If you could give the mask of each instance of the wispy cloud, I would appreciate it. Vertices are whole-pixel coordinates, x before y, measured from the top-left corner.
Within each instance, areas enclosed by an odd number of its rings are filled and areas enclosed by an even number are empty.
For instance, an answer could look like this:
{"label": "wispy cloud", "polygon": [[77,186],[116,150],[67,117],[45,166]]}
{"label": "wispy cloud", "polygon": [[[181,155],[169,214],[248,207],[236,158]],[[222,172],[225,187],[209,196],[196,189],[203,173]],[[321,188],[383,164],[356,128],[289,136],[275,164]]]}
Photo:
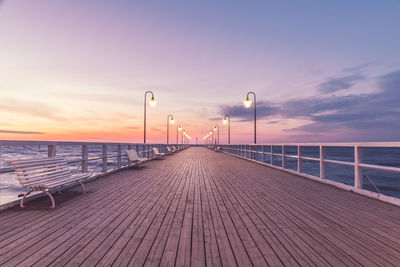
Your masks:
{"label": "wispy cloud", "polygon": [[[62,97],[67,97],[73,99],[78,99],[82,101],[90,102],[109,103],[107,104],[114,103],[115,103],[119,105],[127,105],[131,106],[136,103],[139,99],[133,99],[130,97],[125,96],[127,95],[122,95],[94,93],[59,93],[56,95],[58,95]],[[140,98],[140,104],[142,100]]]}
{"label": "wispy cloud", "polygon": [[324,93],[331,93],[343,90],[349,89],[353,86],[359,81],[364,79],[365,77],[359,73],[355,73],[355,74],[348,75],[340,77],[332,78],[320,84],[318,87],[319,92]]}
{"label": "wispy cloud", "polygon": [[[358,131],[361,134],[372,139],[396,139],[400,130],[400,85],[400,70],[385,74],[377,78],[379,92],[364,94],[350,94],[342,96],[330,95],[323,94],[307,98],[291,100],[279,103],[269,103],[263,102],[257,103],[257,113],[260,107],[260,114],[259,118],[266,118],[271,117],[283,119],[291,118],[309,120],[310,123],[297,127],[284,130],[286,131],[311,133],[315,134],[326,133],[340,129],[350,129]],[[251,119],[252,113],[243,107],[237,106],[222,106],[219,114],[230,113],[232,117],[238,117],[242,120],[246,121]],[[348,78],[348,84],[345,86],[342,84],[341,88],[343,88],[356,81],[362,79],[359,75],[352,78]],[[383,135],[375,136],[371,133]]]}
{"label": "wispy cloud", "polygon": [[[224,106],[220,107],[220,113],[222,117],[225,114],[230,114],[233,120],[233,118],[239,118],[241,122],[242,121],[249,121],[253,120],[254,113],[253,112],[253,108],[246,108],[242,105],[234,105],[232,106]],[[272,115],[276,114],[280,112],[280,107],[266,102],[260,101],[258,102],[257,103],[257,118],[266,118]]]}
{"label": "wispy cloud", "polygon": [[378,78],[378,82],[380,91],[376,93],[357,95],[351,95],[339,97],[333,96],[325,98],[317,97],[295,101],[290,101],[285,104],[287,113],[282,115],[288,115],[295,116],[297,109],[293,110],[293,106],[301,106],[303,110],[301,114],[307,116],[314,122],[312,126],[310,125],[302,126],[301,129],[314,132],[319,128],[328,127],[331,125],[365,130],[375,128],[384,128],[392,132],[397,131],[400,127],[400,109],[398,105],[400,98],[400,70],[383,75]]}
{"label": "wispy cloud", "polygon": [[23,134],[21,135],[25,134],[29,135],[34,134],[45,134],[42,132],[26,131],[20,131],[4,130],[0,130],[0,133],[11,134]]}
{"label": "wispy cloud", "polygon": [[37,102],[23,101],[16,99],[4,99],[0,105],[0,111],[7,113],[15,113],[25,115],[31,117],[35,117],[58,121],[63,121],[66,119],[60,115],[60,110],[56,106],[50,105],[43,103]]}
{"label": "wispy cloud", "polygon": [[163,130],[159,128],[155,127],[151,127],[151,131],[158,132],[162,132]]}

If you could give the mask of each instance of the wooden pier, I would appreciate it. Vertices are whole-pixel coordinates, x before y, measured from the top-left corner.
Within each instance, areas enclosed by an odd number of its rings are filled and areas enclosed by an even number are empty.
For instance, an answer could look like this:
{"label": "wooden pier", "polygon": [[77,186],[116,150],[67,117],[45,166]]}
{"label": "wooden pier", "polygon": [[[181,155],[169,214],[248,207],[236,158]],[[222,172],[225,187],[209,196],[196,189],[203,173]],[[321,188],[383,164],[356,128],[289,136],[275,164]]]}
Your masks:
{"label": "wooden pier", "polygon": [[400,262],[400,211],[399,207],[255,163],[202,148],[190,148],[180,153],[147,163],[147,167],[139,170],[132,169],[109,175],[86,184],[90,192],[83,195],[78,187],[55,195],[57,206],[55,210],[47,210],[50,204],[47,197],[27,202],[25,210],[17,207],[0,212],[0,266],[46,266],[81,265],[150,266],[278,266],[282,265],[323,266],[329,265],[340,266],[398,266]]}

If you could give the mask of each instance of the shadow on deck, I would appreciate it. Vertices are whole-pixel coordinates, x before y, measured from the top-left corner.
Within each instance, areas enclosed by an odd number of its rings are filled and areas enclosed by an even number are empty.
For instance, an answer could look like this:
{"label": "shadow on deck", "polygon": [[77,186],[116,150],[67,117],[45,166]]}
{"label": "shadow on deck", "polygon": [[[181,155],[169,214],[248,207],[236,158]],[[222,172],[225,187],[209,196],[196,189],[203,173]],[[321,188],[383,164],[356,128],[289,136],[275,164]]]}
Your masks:
{"label": "shadow on deck", "polygon": [[86,183],[90,193],[83,195],[78,187],[69,190],[56,197],[57,209],[48,212],[49,201],[46,197],[27,203],[27,209],[13,208],[0,212],[0,266],[29,265],[98,265],[135,266],[148,265],[207,266],[326,265],[381,265],[398,265],[400,261],[400,208],[392,205],[234,157],[200,148],[191,148],[163,160],[150,162],[147,168],[123,171]]}

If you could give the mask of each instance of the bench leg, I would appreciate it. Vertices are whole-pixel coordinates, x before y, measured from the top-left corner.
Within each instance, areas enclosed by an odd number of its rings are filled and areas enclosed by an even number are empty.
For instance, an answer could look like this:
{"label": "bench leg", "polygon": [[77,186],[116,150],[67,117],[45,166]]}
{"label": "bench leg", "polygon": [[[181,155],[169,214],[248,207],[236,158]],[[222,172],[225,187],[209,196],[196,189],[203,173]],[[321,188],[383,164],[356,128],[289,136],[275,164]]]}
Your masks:
{"label": "bench leg", "polygon": [[44,192],[48,195],[51,200],[52,204],[51,208],[55,208],[55,203],[54,199],[51,194],[51,193],[47,191],[49,190],[44,190],[43,192]]}
{"label": "bench leg", "polygon": [[84,193],[86,193],[87,192],[85,187],[81,180],[78,180],[78,182],[82,187]]}
{"label": "bench leg", "polygon": [[21,200],[20,207],[23,208],[24,208],[24,202],[25,198],[34,190],[32,190],[28,191],[28,192],[24,194],[23,198]]}

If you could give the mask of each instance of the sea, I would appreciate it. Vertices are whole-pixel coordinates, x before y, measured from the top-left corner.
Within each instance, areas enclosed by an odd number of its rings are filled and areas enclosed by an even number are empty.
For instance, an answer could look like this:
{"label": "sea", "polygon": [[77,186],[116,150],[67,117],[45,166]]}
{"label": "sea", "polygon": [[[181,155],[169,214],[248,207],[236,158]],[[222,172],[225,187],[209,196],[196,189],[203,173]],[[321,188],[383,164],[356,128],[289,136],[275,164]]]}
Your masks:
{"label": "sea", "polygon": [[[11,170],[12,168],[7,162],[7,160],[40,157],[48,157],[48,151],[47,146],[29,145],[22,145],[18,146],[0,146],[0,170]],[[13,172],[9,172],[5,173],[0,173],[0,205],[8,203],[18,199],[20,199],[17,195],[24,194],[27,190],[21,187],[15,173]],[[82,145],[56,145],[56,155],[64,157],[69,163],[71,172],[76,173],[81,172],[81,163],[70,163],[71,162],[79,160],[82,158]],[[117,163],[118,147],[117,145],[108,145],[107,153],[108,157],[107,170],[117,169]],[[92,160],[88,162],[88,172],[94,175],[102,173],[102,159]],[[102,145],[88,145],[88,155],[89,159],[103,156],[103,149]],[[128,160],[124,153],[122,153],[122,165],[128,165]],[[123,151],[129,148],[126,146],[122,146],[122,151]],[[143,150],[140,145],[139,151]]]}
{"label": "sea", "polygon": [[[363,188],[370,191],[380,193],[400,199],[400,173],[382,171],[365,169],[363,172]],[[6,160],[39,157],[48,157],[47,146],[27,145],[22,145],[18,146],[0,146],[0,167],[3,171],[12,169]],[[363,148],[362,162],[368,164],[395,167],[400,168],[400,148]],[[21,187],[14,172],[0,173],[0,205],[19,199],[18,195],[25,193],[25,189]],[[325,166],[325,178],[334,181],[353,186],[354,184],[354,167],[328,163]],[[354,149],[351,147],[326,147],[326,159],[349,162],[354,162]],[[56,150],[56,155],[65,157],[68,162],[72,162],[81,159],[82,148],[81,145],[57,145]],[[308,174],[319,177],[319,162],[307,160],[302,160],[302,173]],[[107,170],[111,170],[117,168],[117,145],[108,145],[108,158]],[[319,158],[319,147],[310,146],[302,147],[302,157]],[[88,171],[94,175],[101,173],[102,169],[102,159],[89,161],[88,166]],[[88,145],[89,158],[101,157],[103,153],[102,145]],[[297,159],[288,157],[285,159],[285,169],[297,170]],[[285,155],[297,155],[297,146],[290,146],[285,148]],[[71,163],[70,168],[72,172],[77,173],[81,171],[81,163]],[[281,156],[274,155],[273,160],[273,165],[278,166],[282,166],[282,161]],[[273,146],[273,154],[282,154],[282,146]],[[123,152],[122,165],[126,165],[129,162]],[[266,153],[265,160],[266,164],[270,162],[270,155]],[[258,153],[257,160],[262,162],[262,154]],[[252,147],[260,152],[261,152],[261,146]],[[123,146],[122,151],[126,150],[128,146]],[[144,149],[139,145],[139,152]]]}
{"label": "sea", "polygon": [[[367,169],[363,169],[363,189],[379,193],[397,198],[400,198],[400,173],[389,172],[385,171]],[[400,148],[385,148],[367,147],[362,149],[362,163],[390,167],[396,167],[400,168]],[[347,185],[354,186],[354,166],[349,166],[329,163],[325,163],[325,179],[342,183]],[[326,147],[325,153],[325,159],[348,162],[354,162],[354,147],[334,147]],[[302,160],[302,173],[319,177],[320,173],[319,161],[306,160]],[[302,146],[302,157],[315,158],[319,158],[319,147],[313,146]],[[286,157],[285,164],[286,169],[297,171],[297,158]],[[285,146],[285,155],[297,156],[297,146]],[[274,166],[282,167],[282,158],[278,155],[274,155],[272,162]],[[258,151],[256,160],[262,162],[261,146],[254,146],[249,149],[253,151]],[[282,154],[282,146],[273,146],[273,154],[278,154]],[[266,153],[264,163],[270,163],[271,159],[270,155]],[[270,153],[270,147],[268,145],[265,152]],[[252,158],[255,156],[248,153],[247,157]],[[239,156],[239,151],[235,153]]]}

